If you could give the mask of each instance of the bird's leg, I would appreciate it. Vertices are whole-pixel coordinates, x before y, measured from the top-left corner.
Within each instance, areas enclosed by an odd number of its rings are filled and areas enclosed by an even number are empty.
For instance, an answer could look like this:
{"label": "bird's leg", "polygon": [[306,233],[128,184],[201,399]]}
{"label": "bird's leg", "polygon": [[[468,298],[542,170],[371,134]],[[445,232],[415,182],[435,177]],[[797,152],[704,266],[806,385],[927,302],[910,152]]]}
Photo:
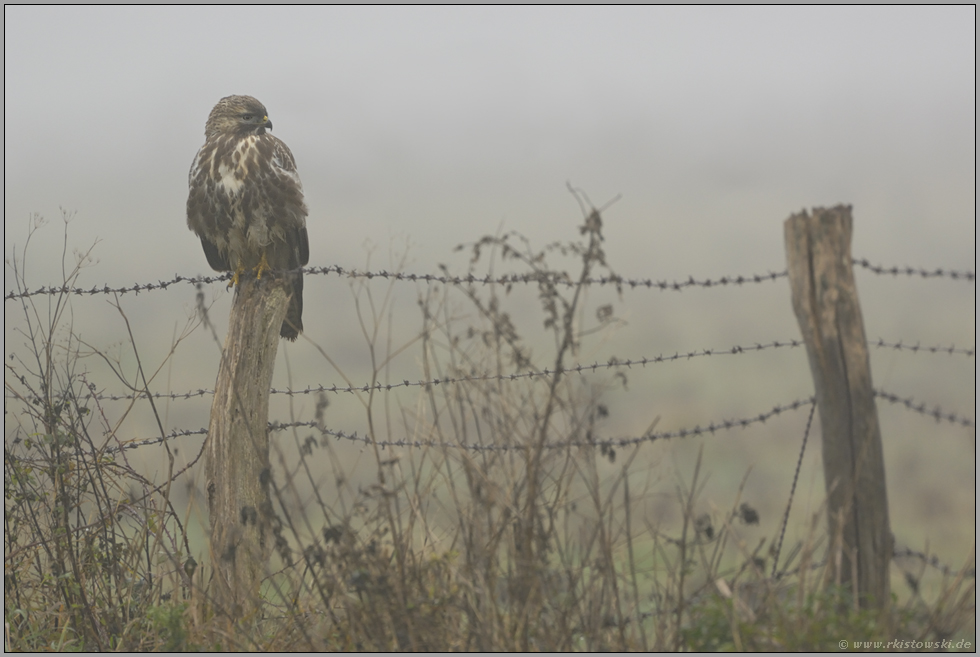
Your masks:
{"label": "bird's leg", "polygon": [[260,261],[255,269],[256,273],[256,278],[260,279],[263,272],[266,271],[271,271],[271,267],[269,265],[267,260],[266,253],[263,251]]}
{"label": "bird's leg", "polygon": [[239,284],[241,275],[244,273],[245,269],[240,265],[233,271],[233,275],[227,286],[229,289]]}

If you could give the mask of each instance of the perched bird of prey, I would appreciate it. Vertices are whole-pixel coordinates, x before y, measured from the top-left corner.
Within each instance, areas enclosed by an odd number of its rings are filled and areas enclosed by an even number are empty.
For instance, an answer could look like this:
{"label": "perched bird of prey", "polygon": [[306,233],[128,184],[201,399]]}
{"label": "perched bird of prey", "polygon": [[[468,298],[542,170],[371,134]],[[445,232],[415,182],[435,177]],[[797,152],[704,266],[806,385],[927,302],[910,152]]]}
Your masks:
{"label": "perched bird of prey", "polygon": [[[194,159],[189,174],[189,195],[187,203],[187,224],[199,237],[209,264],[216,271],[234,271],[233,285],[246,270],[254,270],[258,278],[267,270],[296,270],[309,262],[309,245],[306,224],[307,209],[304,203],[302,187],[293,156],[286,144],[268,132],[273,128],[266,109],[255,97],[235,95],[222,98],[211,111],[205,126],[205,142]],[[294,341],[302,330],[302,271],[287,273],[292,294],[287,313],[279,333],[283,337]]]}

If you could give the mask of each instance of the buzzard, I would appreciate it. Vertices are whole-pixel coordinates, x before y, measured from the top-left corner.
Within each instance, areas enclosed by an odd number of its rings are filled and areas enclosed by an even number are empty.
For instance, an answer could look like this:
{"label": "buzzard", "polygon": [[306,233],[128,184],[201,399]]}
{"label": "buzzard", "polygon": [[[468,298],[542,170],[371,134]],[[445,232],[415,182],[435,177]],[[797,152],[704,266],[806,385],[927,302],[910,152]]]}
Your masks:
{"label": "buzzard", "polygon": [[205,126],[205,142],[197,154],[190,169],[187,208],[187,225],[200,238],[209,266],[218,271],[234,271],[233,285],[246,270],[254,270],[258,278],[267,270],[286,270],[291,290],[291,298],[280,336],[294,341],[302,330],[302,271],[296,271],[309,262],[309,245],[305,219],[308,214],[293,156],[286,144],[268,132],[273,128],[266,109],[255,97],[235,95],[222,98],[211,111]]}

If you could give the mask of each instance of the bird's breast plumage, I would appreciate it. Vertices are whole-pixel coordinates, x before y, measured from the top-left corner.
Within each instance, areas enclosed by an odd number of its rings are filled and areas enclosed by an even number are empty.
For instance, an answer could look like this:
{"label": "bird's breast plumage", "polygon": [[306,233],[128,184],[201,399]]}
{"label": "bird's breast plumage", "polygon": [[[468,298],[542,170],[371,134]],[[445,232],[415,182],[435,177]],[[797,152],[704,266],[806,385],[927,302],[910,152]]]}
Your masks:
{"label": "bird's breast plumage", "polygon": [[271,134],[264,133],[244,136],[220,135],[208,139],[195,158],[189,175],[188,226],[203,239],[214,243],[224,270],[255,266],[264,252],[270,265],[275,268],[295,267],[296,257],[286,255],[286,248],[300,230],[305,235],[305,219],[307,212],[303,198],[302,187],[291,152],[285,144]]}

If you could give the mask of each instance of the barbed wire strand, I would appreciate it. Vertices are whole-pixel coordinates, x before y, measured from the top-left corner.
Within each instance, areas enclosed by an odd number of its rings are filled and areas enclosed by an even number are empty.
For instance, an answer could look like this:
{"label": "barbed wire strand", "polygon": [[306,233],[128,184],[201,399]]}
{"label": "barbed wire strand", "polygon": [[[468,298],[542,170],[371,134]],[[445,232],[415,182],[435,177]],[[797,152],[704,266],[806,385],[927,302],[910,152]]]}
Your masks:
{"label": "barbed wire strand", "polygon": [[937,423],[943,421],[960,425],[966,428],[975,428],[975,420],[957,414],[952,412],[943,412],[940,406],[936,405],[931,408],[924,402],[919,402],[911,397],[901,397],[895,394],[877,389],[873,389],[874,396],[894,404],[899,404],[912,411],[925,416],[933,418]]}
{"label": "barbed wire strand", "polygon": [[967,576],[974,579],[976,578],[976,569],[972,568],[963,570],[954,568],[940,562],[936,555],[928,556],[925,553],[907,548],[894,549],[893,555],[893,559],[902,558],[915,558],[932,567],[938,570],[945,576],[954,576],[958,574],[962,571]]}
{"label": "barbed wire strand", "polygon": [[[381,271],[361,271],[330,264],[330,266],[300,268],[305,275],[336,275],[342,277],[461,285],[465,284],[498,285],[529,284],[544,282],[571,287],[581,284],[566,275],[545,273],[515,274],[482,277],[471,274],[460,276]],[[789,276],[787,270],[762,274],[727,276],[715,279],[696,279],[692,276],[680,281],[655,280],[648,278],[626,278],[616,275],[584,279],[583,283],[590,286],[614,285],[619,287],[656,289],[662,291],[680,291],[693,287],[707,288],[768,282]],[[5,302],[41,295],[69,294],[73,295],[124,294],[163,290],[180,283],[196,285],[230,281],[233,274],[225,273],[220,275],[195,277],[176,275],[171,280],[111,288],[107,285],[89,288],[52,286],[18,292],[8,291],[4,297]],[[867,259],[852,259],[854,264],[879,275],[904,276],[916,276],[924,278],[945,278],[975,282],[975,272],[938,268],[930,271],[925,268],[873,265]]]}
{"label": "barbed wire strand", "polygon": [[[508,381],[554,375],[556,371],[546,368],[541,370],[504,374],[477,374],[413,381],[406,380],[396,383],[382,383],[341,386],[312,386],[302,389],[270,389],[270,394],[301,395],[330,392],[334,394],[391,390],[406,387],[428,387],[434,385],[455,384],[473,382]],[[562,369],[562,374],[573,373],[583,374],[618,367],[631,368],[708,356],[739,354],[778,348],[795,348],[803,345],[802,341],[789,340],[745,346],[734,346],[727,350],[709,349],[634,359],[620,360],[614,357],[604,363],[580,364]],[[177,400],[214,394],[212,389],[199,389],[182,393],[153,393],[153,397]],[[93,393],[82,396],[78,400],[92,399],[116,401],[142,398],[147,396],[142,392],[125,395],[100,395]]]}
{"label": "barbed wire strand", "polygon": [[[794,410],[803,405],[815,403],[814,396],[784,405],[776,405],[772,410],[748,418],[729,420],[710,424],[703,428],[698,425],[691,429],[681,429],[671,432],[652,433],[637,437],[596,440],[566,441],[545,444],[546,449],[593,446],[626,447],[656,440],[687,437],[714,433],[735,428],[743,428],[766,420],[785,411]],[[371,445],[376,443],[379,447],[444,448],[456,448],[474,451],[506,451],[523,449],[522,445],[490,445],[402,439],[395,441],[373,441],[370,436],[324,428],[314,421],[288,423],[270,422],[269,431],[278,431],[290,428],[311,428],[319,430],[323,435]],[[874,396],[903,406],[912,411],[931,418],[939,422],[943,421],[969,428],[975,428],[975,421],[950,412],[943,412],[939,406],[929,408],[927,404],[879,390],[873,389]],[[175,430],[166,435],[138,441],[129,442],[109,449],[109,453],[157,444],[180,437],[207,434],[206,428],[191,430]]]}
{"label": "barbed wire strand", "polygon": [[788,503],[782,521],[779,536],[773,557],[772,578],[776,577],[778,563],[783,543],[785,532],[788,525],[792,502],[794,498],[799,476],[802,466],[807,443],[817,405],[815,402],[811,407],[806,424],[799,457],[794,473]]}
{"label": "barbed wire strand", "polygon": [[853,264],[879,275],[906,276],[928,278],[949,278],[953,280],[963,280],[969,282],[975,282],[975,273],[969,270],[959,271],[940,268],[929,270],[920,267],[902,266],[904,267],[893,266],[889,267],[880,265],[873,265],[866,259],[852,259]]}
{"label": "barbed wire strand", "polygon": [[[771,410],[751,417],[714,422],[705,427],[696,426],[691,429],[681,429],[670,432],[650,433],[635,437],[560,441],[545,444],[543,449],[562,449],[572,447],[623,447],[672,438],[684,438],[751,426],[765,421],[784,412],[791,411],[815,402],[813,396],[787,404],[774,406]],[[296,421],[287,423],[269,422],[268,431],[281,431],[292,428],[308,428],[318,430],[321,435],[386,448],[390,447],[427,448],[449,448],[473,451],[517,451],[525,449],[525,445],[492,445],[430,440],[374,440],[371,436],[325,428],[316,421]],[[166,435],[128,443],[106,450],[112,453],[160,443],[183,436],[207,435],[207,428],[191,430],[175,430]]]}
{"label": "barbed wire strand", "polygon": [[[938,570],[946,577],[956,576],[962,572],[967,578],[976,579],[976,568],[970,568],[957,569],[941,562],[936,555],[928,556],[925,553],[907,548],[896,548],[891,556],[893,561],[903,558],[914,558]],[[799,566],[794,568],[776,572],[772,579],[778,580],[788,576],[794,575],[804,569]],[[826,559],[808,564],[807,569],[816,569],[826,566]]]}
{"label": "barbed wire strand", "polygon": [[[299,268],[306,275],[320,275],[335,274],[342,277],[445,284],[450,285],[478,284],[485,285],[531,284],[543,282],[571,287],[581,284],[566,275],[540,272],[527,274],[513,274],[481,277],[473,274],[458,276],[434,274],[418,274],[402,272],[348,270],[338,266],[332,266]],[[692,277],[682,281],[655,281],[651,279],[629,279],[613,275],[602,277],[585,279],[583,284],[596,286],[615,285],[626,287],[680,291],[690,287],[712,287],[766,282],[787,276],[787,271],[756,275],[723,277],[716,279],[696,279]],[[176,275],[172,280],[114,288],[95,286],[89,289],[74,287],[42,287],[34,291],[12,292],[5,293],[5,301],[42,295],[71,294],[76,295],[119,294],[138,293],[148,291],[164,290],[177,283],[202,284],[230,281],[232,277],[231,272],[219,275],[191,277]],[[283,270],[273,270],[277,273],[289,273]]]}
{"label": "barbed wire strand", "polygon": [[937,345],[924,347],[920,343],[912,344],[906,344],[900,340],[894,344],[886,341],[880,338],[876,341],[868,341],[869,346],[905,351],[910,351],[914,353],[922,352],[936,354],[944,353],[950,355],[963,355],[969,357],[974,357],[976,353],[975,345],[973,348],[958,348],[954,345],[944,346]]}
{"label": "barbed wire strand", "polygon": [[[405,387],[427,387],[433,385],[489,381],[506,381],[552,375],[555,371],[545,370],[505,374],[479,374],[414,381],[404,380],[399,383],[382,383],[341,386],[311,386],[301,389],[271,389],[269,394],[300,395],[329,392],[334,394],[392,390]],[[803,341],[791,339],[745,346],[734,346],[728,349],[709,349],[634,359],[621,360],[613,358],[604,363],[580,364],[568,367],[562,372],[583,374],[599,370],[620,367],[631,368],[709,356],[732,355],[782,348],[796,348],[804,345]],[[915,352],[956,354],[971,357],[975,357],[975,348],[968,349],[939,346],[923,347],[918,344],[906,345],[901,342],[891,343],[880,339],[876,341],[868,341],[869,346]],[[125,395],[113,395],[90,393],[76,398],[80,400],[119,401],[146,398],[144,391]],[[152,393],[155,399],[184,400],[214,394],[212,389],[200,389],[181,393]]]}

